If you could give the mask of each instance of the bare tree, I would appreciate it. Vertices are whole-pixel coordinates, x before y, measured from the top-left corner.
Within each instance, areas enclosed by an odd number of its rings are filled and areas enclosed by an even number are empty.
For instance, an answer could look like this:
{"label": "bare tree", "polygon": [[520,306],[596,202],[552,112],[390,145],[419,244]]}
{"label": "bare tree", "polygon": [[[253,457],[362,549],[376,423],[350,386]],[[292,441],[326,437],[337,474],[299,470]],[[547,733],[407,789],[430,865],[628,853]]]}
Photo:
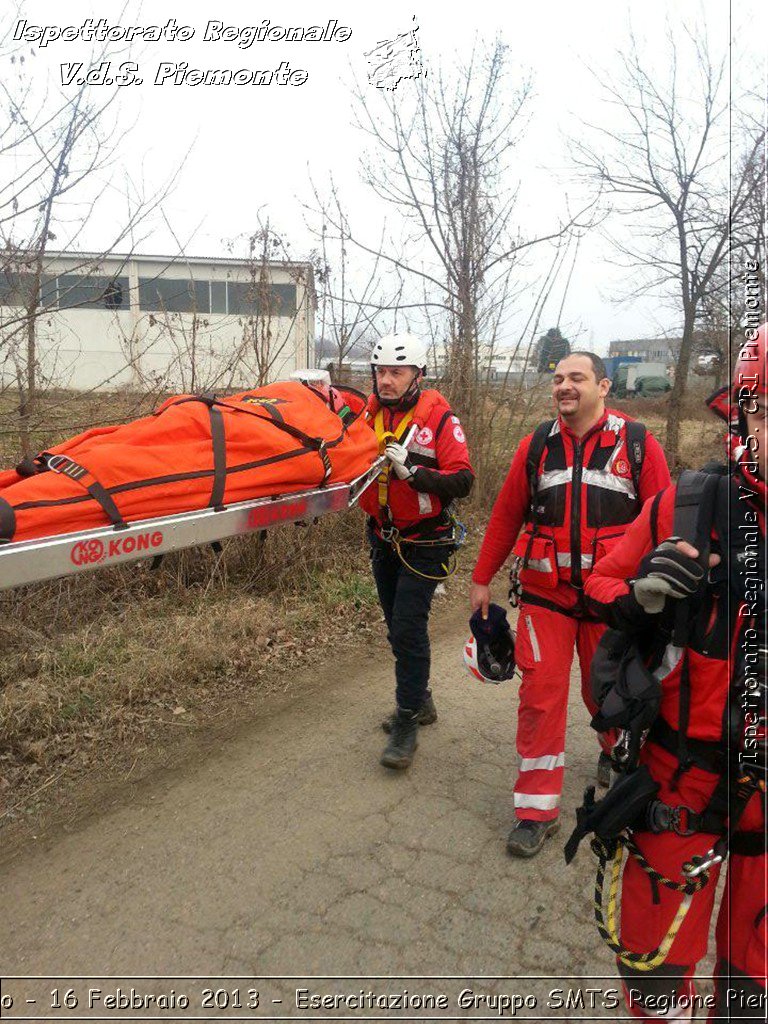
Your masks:
{"label": "bare tree", "polygon": [[[63,239],[73,249],[106,201],[109,205],[109,221],[115,223],[115,177],[127,128],[118,119],[117,88],[80,85],[70,92],[39,89],[25,68],[25,54],[21,48],[8,45],[0,45],[0,60],[6,73],[0,75],[0,166],[5,171],[0,186],[0,304],[4,311],[0,325],[0,369],[4,387],[13,387],[18,397],[16,420],[22,453],[30,454],[40,398],[52,375],[42,365],[38,333],[39,323],[52,317],[57,306],[67,304],[67,293],[59,294],[52,266]],[[163,202],[182,167],[150,195],[125,177],[125,211],[118,217],[107,247],[82,259],[81,265],[68,266],[68,273],[90,277],[96,289],[102,258],[114,251],[134,246],[137,229]],[[106,50],[92,55],[92,66],[110,57]],[[105,281],[101,296],[109,309],[110,281]],[[55,363],[55,352],[45,352],[49,364]]]}
{"label": "bare tree", "polygon": [[307,208],[307,221],[309,229],[318,241],[318,248],[311,254],[318,290],[318,333],[325,359],[327,348],[332,356],[334,376],[339,380],[343,379],[345,361],[363,353],[367,357],[377,337],[383,332],[382,312],[396,308],[402,293],[402,281],[398,275],[386,298],[382,297],[382,265],[384,261],[379,252],[352,266],[350,255],[353,237],[348,215],[334,181],[330,181],[329,195],[323,196],[312,181],[313,205]]}
{"label": "bare tree", "polygon": [[[482,418],[478,378],[512,310],[516,288],[521,290],[521,266],[524,253],[544,238],[524,238],[515,224],[518,193],[509,161],[525,127],[530,87],[527,78],[515,85],[509,81],[507,47],[499,40],[489,46],[477,45],[465,65],[412,81],[405,93],[355,89],[358,122],[372,148],[363,165],[364,180],[379,199],[392,209],[401,232],[376,244],[349,233],[348,240],[401,276],[412,294],[415,282],[421,285],[425,296],[397,303],[400,318],[441,317],[445,328],[431,331],[445,340],[443,377],[446,393],[473,436]],[[555,240],[566,232],[574,218],[555,225],[543,237]],[[341,229],[338,216],[333,227]]]}
{"label": "bare tree", "polygon": [[[723,260],[713,276],[713,286],[704,297],[697,339],[701,365],[697,367],[698,373],[712,373],[714,386],[725,384],[730,378],[731,368],[744,338],[744,326],[758,326],[765,318],[764,298],[766,293],[765,259],[766,245],[766,201],[765,184],[768,179],[765,144],[737,155],[737,178],[744,179],[745,201],[739,219],[731,225],[728,259]],[[759,137],[763,134],[759,125],[754,122],[747,129],[748,136]]]}
{"label": "bare tree", "polygon": [[705,34],[685,34],[683,46],[687,63],[695,66],[694,75],[685,66],[680,47],[669,29],[666,80],[632,37],[629,51],[620,55],[621,75],[599,77],[614,115],[591,127],[592,139],[575,143],[576,159],[612,201],[614,210],[623,220],[621,231],[611,239],[635,280],[634,294],[653,292],[673,297],[680,312],[682,335],[668,411],[665,448],[670,465],[677,465],[682,400],[687,384],[696,331],[707,304],[723,287],[723,268],[747,235],[746,222],[756,183],[751,170],[765,138],[763,127],[740,133],[736,140],[743,154],[729,174],[729,152],[735,140],[729,133],[728,103],[725,56],[715,61],[709,51]]}
{"label": "bare tree", "polygon": [[[243,383],[244,375],[248,377],[247,386],[262,386],[272,380],[279,368],[286,360],[301,318],[315,301],[313,268],[305,261],[292,261],[288,243],[283,235],[271,226],[270,219],[258,217],[256,231],[229,241],[228,246],[233,253],[245,238],[247,253],[244,261],[247,281],[228,281],[229,315],[237,317],[241,332],[240,342],[232,347],[227,361],[220,369],[219,380],[227,386]],[[273,277],[273,268],[277,263],[291,279],[286,291]]]}

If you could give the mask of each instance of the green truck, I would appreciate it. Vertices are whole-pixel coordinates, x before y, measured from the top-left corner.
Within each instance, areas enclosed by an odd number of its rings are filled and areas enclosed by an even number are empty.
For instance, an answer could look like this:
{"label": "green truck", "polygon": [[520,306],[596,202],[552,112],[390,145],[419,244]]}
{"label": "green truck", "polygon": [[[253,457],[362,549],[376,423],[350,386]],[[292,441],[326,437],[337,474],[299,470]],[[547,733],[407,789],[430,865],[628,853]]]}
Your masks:
{"label": "green truck", "polygon": [[634,362],[635,363],[621,365],[616,368],[613,378],[612,393],[618,398],[633,397],[657,397],[672,389],[667,373],[666,365],[662,363]]}

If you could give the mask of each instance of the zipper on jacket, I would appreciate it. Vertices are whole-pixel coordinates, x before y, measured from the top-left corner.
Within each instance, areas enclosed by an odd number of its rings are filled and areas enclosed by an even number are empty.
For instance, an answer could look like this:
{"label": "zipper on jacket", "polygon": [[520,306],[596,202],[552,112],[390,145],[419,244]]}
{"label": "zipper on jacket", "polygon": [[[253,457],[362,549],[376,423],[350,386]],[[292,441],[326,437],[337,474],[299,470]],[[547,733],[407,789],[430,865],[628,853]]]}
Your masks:
{"label": "zipper on jacket", "polygon": [[581,544],[581,490],[582,476],[583,446],[581,442],[574,439],[573,444],[573,459],[571,497],[571,584],[577,588],[582,589]]}

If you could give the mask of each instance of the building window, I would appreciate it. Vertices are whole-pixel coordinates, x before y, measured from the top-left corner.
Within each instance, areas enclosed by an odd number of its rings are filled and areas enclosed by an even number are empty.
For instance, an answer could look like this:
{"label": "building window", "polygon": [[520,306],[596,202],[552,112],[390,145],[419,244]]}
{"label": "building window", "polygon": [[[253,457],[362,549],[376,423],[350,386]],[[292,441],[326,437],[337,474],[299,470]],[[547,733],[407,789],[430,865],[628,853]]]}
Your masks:
{"label": "building window", "polygon": [[127,277],[103,277],[79,275],[60,275],[57,280],[57,304],[59,309],[90,309],[127,310],[129,306],[129,285]]}
{"label": "building window", "polygon": [[[239,315],[243,316],[262,315],[266,317],[283,317],[294,316],[296,312],[296,286],[292,284],[273,284],[266,289],[257,282],[237,282],[229,281],[227,285],[228,295],[228,311],[230,315]],[[266,308],[262,309],[262,297],[265,292],[267,297]]]}
{"label": "building window", "polygon": [[213,314],[227,314],[227,289],[226,282],[222,281],[210,281],[210,312]]}
{"label": "building window", "polygon": [[0,274],[0,306],[28,306],[32,297],[32,292],[34,288],[35,275],[27,273],[19,273],[5,272]]}
{"label": "building window", "polygon": [[209,281],[192,281],[188,279],[139,278],[139,305],[141,310],[174,313],[210,313]]}

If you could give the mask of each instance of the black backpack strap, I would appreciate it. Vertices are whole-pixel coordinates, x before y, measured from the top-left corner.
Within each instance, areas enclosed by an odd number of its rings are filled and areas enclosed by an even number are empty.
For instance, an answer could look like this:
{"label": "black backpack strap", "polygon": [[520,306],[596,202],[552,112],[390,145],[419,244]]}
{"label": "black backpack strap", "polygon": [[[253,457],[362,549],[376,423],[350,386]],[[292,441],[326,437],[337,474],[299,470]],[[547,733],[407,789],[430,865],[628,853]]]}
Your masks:
{"label": "black backpack strap", "polygon": [[452,409],[448,409],[443,414],[439,422],[435,431],[434,437],[435,445],[445,425],[453,415]]}
{"label": "black backpack strap", "polygon": [[657,492],[653,499],[650,511],[650,527],[653,547],[655,548],[659,545],[658,524],[658,518],[660,502],[664,491]]}
{"label": "black backpack strap", "polygon": [[[695,471],[686,470],[681,473],[676,486],[673,526],[673,535],[693,545],[699,552],[699,559],[706,567],[709,558],[711,533],[715,515],[715,508],[720,479],[718,475]],[[674,784],[690,766],[687,737],[690,713],[691,690],[689,657],[687,648],[683,653],[679,693],[678,765],[674,778]],[[673,641],[676,646],[687,647],[694,603],[691,599],[676,602]]]}
{"label": "black backpack strap", "polygon": [[708,559],[712,526],[714,521],[716,499],[719,486],[720,476],[699,471],[683,470],[676,485],[673,527],[673,534],[693,545],[699,550],[700,558],[704,563]]}
{"label": "black backpack strap", "polygon": [[538,467],[549,435],[556,420],[552,419],[538,425],[531,438],[526,459],[526,473],[529,486],[531,517],[535,523],[535,517],[533,513],[538,480]]}
{"label": "black backpack strap", "polygon": [[639,500],[640,488],[640,479],[645,453],[645,446],[647,430],[644,423],[633,420],[627,420],[625,429],[626,435],[626,442],[632,479],[636,495]]}

